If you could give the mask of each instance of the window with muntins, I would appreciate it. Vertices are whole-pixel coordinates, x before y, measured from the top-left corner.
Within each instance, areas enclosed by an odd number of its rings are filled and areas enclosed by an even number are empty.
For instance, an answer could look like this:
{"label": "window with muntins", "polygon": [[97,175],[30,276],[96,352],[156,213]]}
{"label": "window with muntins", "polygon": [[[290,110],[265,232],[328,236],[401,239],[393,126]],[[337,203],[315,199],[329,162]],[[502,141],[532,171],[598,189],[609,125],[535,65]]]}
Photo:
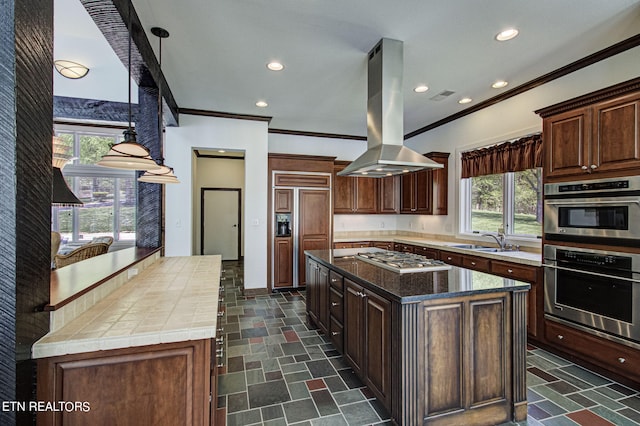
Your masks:
{"label": "window with muntins", "polygon": [[99,236],[110,236],[114,238],[114,244],[134,246],[136,237],[135,220],[137,197],[137,171],[124,170],[102,167],[95,164],[109,149],[111,144],[122,141],[121,129],[90,128],[70,126],[56,127],[56,135],[72,148],[73,159],[61,170],[70,189],[85,205],[72,207],[56,206],[52,207],[52,229],[60,232],[63,244],[88,242]]}

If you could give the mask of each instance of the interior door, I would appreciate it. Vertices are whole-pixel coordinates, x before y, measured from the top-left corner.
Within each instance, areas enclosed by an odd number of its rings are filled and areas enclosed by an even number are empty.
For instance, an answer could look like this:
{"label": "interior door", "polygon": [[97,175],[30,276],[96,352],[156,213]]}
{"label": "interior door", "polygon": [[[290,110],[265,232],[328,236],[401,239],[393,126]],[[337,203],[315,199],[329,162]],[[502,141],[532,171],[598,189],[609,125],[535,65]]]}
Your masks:
{"label": "interior door", "polygon": [[240,244],[240,189],[216,189],[202,188],[202,215],[201,238],[201,254],[205,255],[218,254],[222,255],[222,260],[238,260]]}

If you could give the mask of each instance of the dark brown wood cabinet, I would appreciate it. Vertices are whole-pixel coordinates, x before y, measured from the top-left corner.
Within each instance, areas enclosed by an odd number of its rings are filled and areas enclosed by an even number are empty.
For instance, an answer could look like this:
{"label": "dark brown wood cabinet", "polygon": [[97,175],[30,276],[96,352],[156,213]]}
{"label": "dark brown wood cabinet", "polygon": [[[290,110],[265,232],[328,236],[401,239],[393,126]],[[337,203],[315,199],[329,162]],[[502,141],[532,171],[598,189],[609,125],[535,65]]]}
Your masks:
{"label": "dark brown wood cabinet", "polygon": [[273,253],[274,261],[274,278],[273,283],[274,287],[291,287],[293,284],[293,241],[292,237],[276,237],[275,240]]}
{"label": "dark brown wood cabinet", "polygon": [[315,261],[309,260],[306,267],[310,269],[306,271],[307,276],[306,280],[307,284],[306,289],[307,299],[306,308],[308,319],[324,333],[328,333],[329,327],[329,269]]}
{"label": "dark brown wood cabinet", "polygon": [[430,259],[439,259],[440,254],[439,250],[430,248],[429,247],[419,246],[414,246],[412,251],[416,254],[424,256]]}
{"label": "dark brown wood cabinet", "polygon": [[354,370],[371,390],[383,405],[388,406],[390,402],[391,382],[391,303],[387,300],[366,289],[345,277],[344,282],[344,301],[345,305],[344,316],[344,355],[351,364]]}
{"label": "dark brown wood cabinet", "polygon": [[543,119],[543,130],[545,157],[544,173],[546,181],[565,180],[570,177],[595,178],[617,176],[640,167],[640,91],[640,81],[637,79],[605,89],[536,111]]}
{"label": "dark brown wood cabinet", "polygon": [[373,178],[347,177],[337,175],[337,173],[345,168],[347,163],[340,162],[335,165],[334,170],[333,195],[334,195],[334,214],[368,214],[377,213],[378,207],[378,186],[377,179]]}
{"label": "dark brown wood cabinet", "polygon": [[274,189],[274,209],[275,213],[291,213],[293,210],[293,189]]}
{"label": "dark brown wood cabinet", "polygon": [[441,152],[431,152],[424,155],[427,157],[443,165],[443,168],[435,169],[430,169],[404,174],[400,176],[400,213],[407,214],[425,214],[446,215],[448,211],[448,161],[449,153]]}
{"label": "dark brown wood cabinet", "polygon": [[448,161],[450,154],[445,152],[431,152],[424,155],[425,156],[443,165],[444,167],[440,169],[434,169],[430,171],[432,178],[431,186],[432,190],[432,215],[448,215]]}
{"label": "dark brown wood cabinet", "polygon": [[423,170],[414,172],[401,175],[401,188],[400,213],[411,214],[432,214],[432,176],[429,170]]}
{"label": "dark brown wood cabinet", "polygon": [[215,343],[209,339],[118,349],[38,359],[38,400],[56,403],[60,401],[85,401],[89,403],[89,410],[55,411],[38,411],[38,425],[134,424],[138,418],[149,424],[196,425],[215,424],[210,405],[217,400],[217,390],[214,385],[217,366],[215,355]]}
{"label": "dark brown wood cabinet", "polygon": [[305,271],[305,259],[304,250],[310,250],[330,249],[331,245],[331,218],[327,208],[330,204],[330,191],[325,190],[303,189],[299,189],[299,214],[298,218],[299,222],[298,237],[298,273],[300,285],[304,285]]}
{"label": "dark brown wood cabinet", "polygon": [[566,326],[550,320],[545,320],[545,338],[547,342],[567,354],[577,357],[611,373],[617,378],[627,382],[632,381],[640,384],[640,352],[636,349]]}
{"label": "dark brown wood cabinet", "polygon": [[[329,272],[331,339],[354,371],[390,413],[394,424],[403,425],[430,424],[498,424],[526,419],[526,336],[525,325],[526,290],[457,296],[402,303],[386,296],[364,281],[348,278],[334,265],[327,265]],[[309,270],[321,262],[308,256]],[[335,336],[343,336],[336,345]]]}
{"label": "dark brown wood cabinet", "polygon": [[377,212],[381,214],[395,214],[400,213],[400,176],[391,176],[378,179],[378,207]]}
{"label": "dark brown wood cabinet", "polygon": [[378,241],[373,241],[372,244],[373,247],[379,248],[391,251],[394,250],[394,243],[392,242]]}

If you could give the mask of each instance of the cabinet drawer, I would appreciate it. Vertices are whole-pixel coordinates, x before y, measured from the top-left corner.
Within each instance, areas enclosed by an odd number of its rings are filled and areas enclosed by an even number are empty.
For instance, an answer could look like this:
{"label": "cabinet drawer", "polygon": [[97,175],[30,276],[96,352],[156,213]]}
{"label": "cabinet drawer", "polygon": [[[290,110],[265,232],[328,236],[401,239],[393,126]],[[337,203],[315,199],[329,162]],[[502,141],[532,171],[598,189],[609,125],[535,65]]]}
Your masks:
{"label": "cabinet drawer", "polygon": [[490,269],[491,273],[531,283],[536,281],[536,276],[537,268],[535,267],[528,266],[494,260],[492,259]]}
{"label": "cabinet drawer", "polygon": [[373,247],[380,248],[391,251],[394,250],[394,243],[392,242],[373,242],[372,245]]}
{"label": "cabinet drawer", "polygon": [[463,255],[449,252],[441,252],[440,255],[440,260],[441,260],[448,264],[456,266],[462,266],[463,264]]}
{"label": "cabinet drawer", "polygon": [[571,353],[580,355],[584,360],[600,366],[613,372],[620,375],[624,375],[635,381],[640,381],[640,370],[637,365],[640,365],[640,351],[634,349],[590,334],[573,328],[562,325],[552,321],[545,320],[545,338],[551,344]]}
{"label": "cabinet drawer", "polygon": [[486,272],[489,271],[491,260],[472,256],[464,256],[462,260],[462,266],[466,268],[473,269]]}
{"label": "cabinet drawer", "polygon": [[370,247],[371,245],[371,243],[369,242],[356,242],[352,243],[353,248],[359,248]]}
{"label": "cabinet drawer", "polygon": [[330,270],[329,275],[329,279],[330,285],[336,289],[342,294],[343,288],[343,276],[339,274],[332,270]]}
{"label": "cabinet drawer", "polygon": [[349,242],[334,242],[333,246],[334,248],[334,249],[353,248],[353,243]]}
{"label": "cabinet drawer", "polygon": [[414,246],[414,253],[417,254],[424,256],[431,259],[439,259],[439,252],[438,250],[427,247],[418,246]]}
{"label": "cabinet drawer", "polygon": [[413,253],[414,251],[414,246],[412,245],[404,244],[400,244],[396,243],[395,245],[395,249],[396,251]]}
{"label": "cabinet drawer", "polygon": [[330,325],[329,336],[333,344],[338,351],[342,354],[344,351],[344,346],[343,327],[342,323],[338,321],[335,317],[331,316]]}
{"label": "cabinet drawer", "polygon": [[338,292],[335,288],[330,288],[330,298],[329,296],[330,304],[330,312],[331,316],[338,320],[341,324],[343,321],[343,300],[342,291]]}

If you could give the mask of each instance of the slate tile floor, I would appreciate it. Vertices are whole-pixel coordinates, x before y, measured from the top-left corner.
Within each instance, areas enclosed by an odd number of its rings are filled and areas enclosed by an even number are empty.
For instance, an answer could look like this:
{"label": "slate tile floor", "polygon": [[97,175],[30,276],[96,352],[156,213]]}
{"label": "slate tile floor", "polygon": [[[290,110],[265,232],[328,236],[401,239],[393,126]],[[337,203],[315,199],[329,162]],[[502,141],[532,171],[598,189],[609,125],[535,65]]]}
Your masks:
{"label": "slate tile floor", "polygon": [[[242,297],[243,273],[242,262],[225,261],[223,265],[224,302],[226,313],[220,324],[224,327],[225,366],[219,373],[217,423],[230,426],[264,425],[268,426],[291,425],[310,426],[331,425],[366,425],[391,424],[387,414],[370,392],[358,379],[324,336],[306,326],[304,291],[293,291],[255,297]],[[625,387],[538,348],[529,347],[527,371],[528,395],[528,420],[517,425],[541,426],[611,426],[640,425],[640,391]]]}

